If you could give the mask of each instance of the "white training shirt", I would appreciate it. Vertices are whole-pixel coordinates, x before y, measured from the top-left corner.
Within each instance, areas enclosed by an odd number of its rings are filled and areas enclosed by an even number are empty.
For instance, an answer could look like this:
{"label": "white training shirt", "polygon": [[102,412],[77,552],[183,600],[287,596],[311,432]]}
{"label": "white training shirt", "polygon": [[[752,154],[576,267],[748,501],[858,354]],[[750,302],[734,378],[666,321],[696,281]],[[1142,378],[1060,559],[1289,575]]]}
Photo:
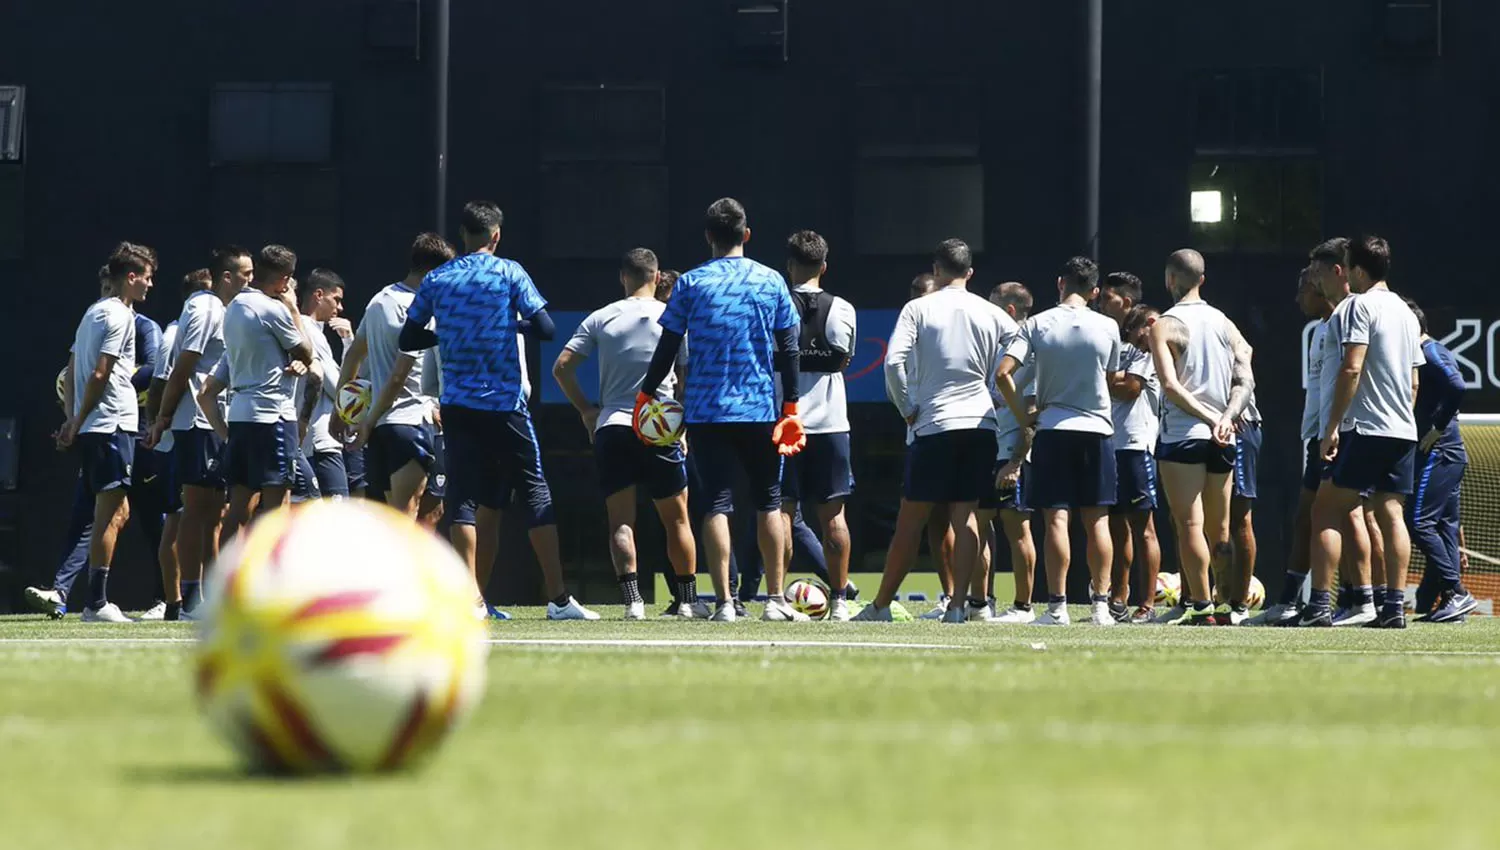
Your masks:
{"label": "white training shirt", "polygon": [[1321,418],[1322,410],[1321,377],[1323,362],[1323,347],[1328,330],[1328,322],[1324,320],[1314,327],[1309,347],[1307,384],[1302,418],[1301,435],[1302,440],[1321,439]]}
{"label": "white training shirt", "polygon": [[1351,293],[1336,306],[1327,323],[1326,331],[1322,339],[1319,374],[1319,413],[1318,426],[1320,439],[1327,431],[1331,420],[1333,403],[1338,376],[1342,368],[1343,354],[1341,339],[1342,327],[1359,296]]}
{"label": "white training shirt", "polygon": [[1112,400],[1112,419],[1115,431],[1115,447],[1117,451],[1125,450],[1154,452],[1160,429],[1160,386],[1151,354],[1128,343],[1121,343],[1121,371],[1140,379],[1143,384],[1142,392],[1132,401]]}
{"label": "white training shirt", "polygon": [[[998,449],[997,458],[1002,462],[1008,462],[1012,459],[1022,430],[997,387],[991,392],[996,408],[998,435]],[[1035,358],[1029,355],[1018,369],[1012,373],[1012,379],[1023,401],[1036,395],[1035,382]]]}
{"label": "white training shirt", "polygon": [[107,379],[103,395],[95,407],[82,421],[78,434],[93,433],[109,434],[121,431],[136,433],[139,427],[138,395],[131,381],[136,365],[135,312],[117,297],[100,299],[87,309],[78,326],[72,350],[74,357],[73,411],[81,411],[87,385],[101,356],[108,355],[116,358]]}
{"label": "white training shirt", "polygon": [[171,361],[174,366],[184,351],[198,353],[199,357],[181,400],[173,414],[171,428],[175,431],[183,431],[195,428],[207,430],[211,427],[207,419],[200,410],[196,399],[208,376],[213,374],[224,354],[225,348],[223,325],[226,307],[219,297],[210,290],[202,290],[189,295],[185,302],[178,321],[178,333],[173,345]]}
{"label": "white training shirt", "polygon": [[[303,442],[303,452],[308,458],[320,453],[336,452],[342,450],[342,445],[329,431],[337,393],[340,365],[334,360],[331,348],[324,332],[324,325],[305,315],[300,317],[304,331],[311,341],[314,349],[314,366],[322,380],[319,397],[312,411],[307,434]],[[305,379],[299,381],[299,397],[296,403],[299,416],[305,403],[305,394],[308,383]]]}
{"label": "white training shirt", "polygon": [[[1227,409],[1233,375],[1233,353],[1231,345],[1231,322],[1225,314],[1201,300],[1179,302],[1162,315],[1181,321],[1188,332],[1183,352],[1176,360],[1178,379],[1186,391],[1204,405],[1219,413]],[[1167,398],[1163,406],[1161,442],[1172,444],[1190,440],[1212,440],[1212,426],[1178,407]]]}
{"label": "white training shirt", "polygon": [[1115,321],[1081,305],[1059,305],[1027,318],[1016,338],[1004,355],[1023,364],[1028,354],[1034,356],[1036,367],[1036,394],[1039,430],[1058,430],[1112,435],[1114,431],[1107,375],[1120,370],[1121,345],[1119,327]]}
{"label": "white training shirt", "polygon": [[[174,362],[174,350],[179,324],[178,320],[173,320],[163,330],[158,351],[158,364],[156,380],[165,381],[170,375]],[[175,437],[173,431],[169,428],[163,432],[154,450],[159,453],[169,454],[175,444]]]}
{"label": "white training shirt", "polygon": [[[845,382],[843,373],[819,373],[803,371],[799,373],[799,415],[807,434],[845,433],[850,430]],[[857,324],[856,311],[850,303],[841,297],[833,296],[825,329],[825,337],[831,346],[853,353],[857,337]],[[775,383],[776,391],[776,409],[780,410],[784,396],[778,379]],[[820,291],[818,287],[805,284],[795,287],[793,291],[808,292]]]}
{"label": "white training shirt", "polygon": [[[661,336],[662,329],[658,321],[666,306],[652,297],[628,297],[609,304],[586,317],[566,344],[564,349],[583,357],[596,359],[599,375],[598,404],[601,410],[596,429],[616,425],[631,427],[635,401]],[[674,397],[676,377],[670,371],[657,391],[657,398]]]}
{"label": "white training shirt", "polygon": [[296,378],[287,368],[289,361],[287,352],[302,342],[302,336],[285,304],[256,288],[246,288],[226,308],[223,322],[225,355],[214,372],[233,392],[228,411],[228,422],[269,423],[297,420],[293,400]]}
{"label": "white training shirt", "polygon": [[912,430],[915,437],[955,430],[997,428],[995,409],[989,388],[993,381],[1010,317],[1001,308],[959,286],[950,286],[906,303],[899,316],[889,343],[884,366],[888,395],[904,418],[917,414]]}
{"label": "white training shirt", "polygon": [[1341,428],[1365,435],[1416,441],[1418,437],[1413,409],[1412,370],[1425,363],[1418,320],[1399,295],[1381,286],[1361,294],[1339,327],[1341,345],[1366,344],[1367,348],[1361,379]]}
{"label": "white training shirt", "polygon": [[416,292],[402,283],[394,283],[382,289],[369,302],[357,332],[357,337],[365,340],[367,348],[365,364],[371,384],[372,400],[379,397],[401,357],[415,361],[389,409],[375,424],[422,425],[427,415],[427,406],[421,391],[423,364],[419,355],[401,352],[399,345],[399,336],[406,322],[407,314]]}

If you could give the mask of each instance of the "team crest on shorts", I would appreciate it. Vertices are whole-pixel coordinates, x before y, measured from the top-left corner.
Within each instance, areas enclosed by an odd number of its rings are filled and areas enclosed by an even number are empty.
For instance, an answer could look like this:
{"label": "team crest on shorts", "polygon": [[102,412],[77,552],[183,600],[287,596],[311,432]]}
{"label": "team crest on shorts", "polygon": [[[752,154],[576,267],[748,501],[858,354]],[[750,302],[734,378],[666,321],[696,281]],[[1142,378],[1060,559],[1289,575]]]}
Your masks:
{"label": "team crest on shorts", "polygon": [[440,474],[435,476],[435,483],[437,487],[446,487],[446,475]]}

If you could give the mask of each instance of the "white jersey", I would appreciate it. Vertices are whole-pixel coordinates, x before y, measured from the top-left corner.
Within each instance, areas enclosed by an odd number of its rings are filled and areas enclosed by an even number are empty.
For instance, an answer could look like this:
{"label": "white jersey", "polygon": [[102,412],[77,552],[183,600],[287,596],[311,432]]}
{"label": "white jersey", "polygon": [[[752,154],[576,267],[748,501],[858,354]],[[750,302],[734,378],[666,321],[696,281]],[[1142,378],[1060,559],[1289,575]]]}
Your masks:
{"label": "white jersey", "polygon": [[1002,309],[963,288],[950,286],[909,302],[903,307],[891,337],[884,366],[888,394],[904,419],[917,415],[911,431],[915,437],[954,430],[997,428],[994,406],[989,387],[994,379],[1008,324],[1015,324]]}
{"label": "white jersey", "polygon": [[1036,366],[1036,397],[1039,430],[1059,430],[1112,435],[1114,430],[1106,375],[1120,370],[1120,337],[1118,323],[1081,305],[1060,305],[1032,316],[1021,326],[1020,332],[1004,355],[1023,364],[1028,354],[1034,354]]}
{"label": "white jersey", "polygon": [[88,308],[78,326],[72,350],[74,357],[73,411],[81,411],[87,385],[101,356],[108,355],[115,358],[99,402],[82,421],[78,430],[80,434],[96,433],[107,434],[123,431],[134,433],[139,429],[138,395],[131,381],[136,365],[135,312],[117,297],[100,299]]}
{"label": "white jersey", "polygon": [[[308,458],[320,453],[336,452],[342,449],[340,441],[332,436],[330,427],[338,386],[340,367],[333,357],[332,350],[324,333],[324,325],[305,315],[300,317],[304,331],[312,343],[314,351],[314,363],[312,368],[317,371],[322,380],[319,396],[313,408],[306,437],[303,442],[303,452]],[[297,406],[299,416],[305,405],[305,394],[308,382],[303,380],[299,382]]]}
{"label": "white jersey", "polygon": [[1319,377],[1319,416],[1318,421],[1319,437],[1327,433],[1331,423],[1332,409],[1338,376],[1342,368],[1343,348],[1340,340],[1342,327],[1359,296],[1351,293],[1336,306],[1326,325],[1326,329],[1321,342]]}
{"label": "white jersey", "polygon": [[[1231,322],[1225,314],[1201,300],[1180,302],[1163,314],[1183,323],[1188,333],[1183,352],[1176,360],[1178,379],[1186,391],[1204,405],[1217,412],[1226,411],[1232,383],[1234,358],[1231,343]],[[1212,426],[1167,400],[1164,405],[1161,441],[1170,444],[1191,440],[1212,440]]]}
{"label": "white jersey", "polygon": [[1401,297],[1382,286],[1362,293],[1339,326],[1340,345],[1365,344],[1367,348],[1361,379],[1352,402],[1340,428],[1364,435],[1416,441],[1418,437],[1413,408],[1412,371],[1425,363],[1418,320]]}
{"label": "white jersey", "polygon": [[1160,386],[1151,354],[1127,343],[1121,343],[1121,371],[1142,380],[1143,390],[1133,401],[1113,400],[1111,413],[1115,431],[1115,447],[1117,451],[1126,450],[1154,452],[1160,429]]}
{"label": "white jersey", "polygon": [[401,282],[383,288],[369,302],[357,332],[357,338],[364,339],[367,347],[366,366],[373,396],[378,398],[402,356],[414,360],[411,370],[387,412],[376,422],[376,426],[392,424],[421,425],[426,417],[427,405],[421,394],[422,360],[416,355],[401,352],[398,338],[406,322],[407,314],[416,293]]}
{"label": "white jersey", "polygon": [[297,420],[293,400],[296,378],[287,368],[289,361],[287,352],[302,343],[302,335],[286,305],[258,289],[248,288],[237,296],[225,310],[224,329],[225,354],[214,373],[233,391],[228,412],[228,422],[269,423]]}
{"label": "white jersey", "polygon": [[[165,381],[170,375],[175,361],[174,347],[178,332],[179,322],[173,319],[163,331],[158,352],[158,364],[157,379]],[[171,452],[175,443],[175,437],[173,431],[169,428],[163,432],[155,448],[158,453],[167,454]]]}
{"label": "white jersey", "polygon": [[1325,319],[1315,326],[1311,337],[1307,361],[1308,369],[1301,429],[1301,436],[1303,440],[1321,439],[1321,414],[1322,410],[1321,377],[1323,363],[1322,350],[1328,330],[1328,323]]}
{"label": "white jersey", "polygon": [[[992,393],[996,408],[998,435],[998,459],[1002,462],[1007,462],[1012,459],[1021,436],[1022,429],[1003,397],[997,389]],[[1029,355],[1021,366],[1012,373],[1012,379],[1022,400],[1036,396],[1035,379],[1035,358]]]}
{"label": "white jersey", "polygon": [[[799,372],[799,415],[807,434],[845,433],[850,430],[845,382],[842,372],[832,373],[803,372]],[[824,331],[828,343],[834,347],[852,353],[855,347],[857,318],[855,309],[843,298],[833,296]],[[782,391],[779,379],[776,385],[776,409],[780,409],[782,402]],[[796,291],[809,292],[818,291],[818,287],[804,285],[796,287]]]}
{"label": "white jersey", "polygon": [[208,430],[211,426],[201,411],[196,400],[208,376],[214,373],[225,351],[223,328],[225,305],[210,289],[190,294],[184,304],[178,323],[178,333],[173,345],[171,361],[174,367],[184,351],[195,353],[199,356],[192,375],[188,378],[187,388],[174,412],[171,427],[175,432],[196,429]]}
{"label": "white jersey", "polygon": [[[565,349],[582,357],[596,358],[599,372],[598,404],[601,410],[596,429],[608,426],[631,426],[635,401],[661,336],[662,329],[658,321],[666,305],[652,297],[628,297],[612,303],[590,314],[565,345]],[[674,396],[675,375],[669,373],[656,392],[659,399]]]}

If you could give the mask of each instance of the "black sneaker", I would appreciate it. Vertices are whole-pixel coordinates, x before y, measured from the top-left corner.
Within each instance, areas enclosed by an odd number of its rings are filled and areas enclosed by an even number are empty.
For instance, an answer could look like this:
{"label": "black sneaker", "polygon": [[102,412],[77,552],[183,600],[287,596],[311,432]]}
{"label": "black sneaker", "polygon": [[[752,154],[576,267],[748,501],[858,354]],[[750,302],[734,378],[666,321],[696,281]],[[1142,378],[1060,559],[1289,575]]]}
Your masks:
{"label": "black sneaker", "polygon": [[681,606],[681,602],[678,600],[673,600],[667,608],[662,612],[660,616],[666,618],[674,618],[679,616]]}
{"label": "black sneaker", "polygon": [[1315,609],[1309,606],[1303,610],[1300,617],[1286,621],[1285,625],[1295,627],[1331,628],[1333,624],[1332,612],[1327,609]]}
{"label": "black sneaker", "polygon": [[736,597],[733,601],[734,608],[736,612],[736,616],[740,618],[744,618],[748,616],[746,610],[745,603]]}
{"label": "black sneaker", "polygon": [[1108,605],[1109,614],[1116,623],[1125,624],[1129,623],[1131,618],[1130,610],[1127,604],[1120,602],[1110,601]]}
{"label": "black sneaker", "polygon": [[846,584],[845,591],[845,598],[849,601],[854,601],[858,599],[859,593],[859,588],[851,581]]}
{"label": "black sneaker", "polygon": [[1381,629],[1407,629],[1407,623],[1404,611],[1400,611],[1393,613],[1388,613],[1383,607],[1375,620],[1365,625],[1364,628]]}

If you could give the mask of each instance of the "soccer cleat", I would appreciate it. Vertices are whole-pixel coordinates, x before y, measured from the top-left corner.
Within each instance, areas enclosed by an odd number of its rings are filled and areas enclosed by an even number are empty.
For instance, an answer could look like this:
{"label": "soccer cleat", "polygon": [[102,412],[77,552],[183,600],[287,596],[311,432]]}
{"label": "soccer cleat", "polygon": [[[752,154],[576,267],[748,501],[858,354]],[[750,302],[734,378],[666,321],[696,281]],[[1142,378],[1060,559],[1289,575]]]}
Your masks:
{"label": "soccer cleat", "polygon": [[949,609],[945,611],[941,621],[946,624],[962,624],[967,621],[966,606],[962,606]]}
{"label": "soccer cleat", "polygon": [[767,602],[762,614],[761,620],[771,622],[809,622],[811,617],[796,610],[782,598],[772,598]]}
{"label": "soccer cleat", "polygon": [[1001,624],[1033,624],[1037,616],[1032,608],[1022,609],[1013,605],[995,618],[993,622]]}
{"label": "soccer cleat", "polygon": [[1300,613],[1299,607],[1294,604],[1277,603],[1246,622],[1245,625],[1255,627],[1281,626],[1290,621],[1295,621]]}
{"label": "soccer cleat", "polygon": [[1093,625],[1106,626],[1112,626],[1118,623],[1111,609],[1110,603],[1101,601],[1096,601],[1091,604],[1091,614],[1090,621]]}
{"label": "soccer cleat", "polygon": [[629,621],[644,620],[646,617],[644,601],[640,602],[633,602],[628,604],[624,615],[624,619]]}
{"label": "soccer cleat", "polygon": [[679,603],[675,617],[682,620],[690,620],[697,619],[708,620],[713,616],[713,612],[707,602],[700,600],[693,603]]}
{"label": "soccer cleat", "polygon": [[737,606],[732,602],[727,601],[718,603],[713,613],[709,619],[710,622],[721,623],[730,623],[734,622],[738,619]]}
{"label": "soccer cleat", "polygon": [[141,613],[137,619],[144,622],[157,622],[165,620],[167,607],[165,602],[161,601],[157,601],[152,607]]}
{"label": "soccer cleat", "polygon": [[1248,609],[1243,606],[1235,606],[1231,604],[1218,605],[1215,615],[1215,623],[1219,625],[1234,626],[1245,625],[1249,618]]}
{"label": "soccer cleat", "polygon": [[1109,601],[1108,606],[1109,613],[1116,623],[1122,624],[1129,623],[1131,614],[1128,605],[1124,602]]}
{"label": "soccer cleat", "polygon": [[[1214,609],[1211,607],[1199,608],[1193,607],[1182,608],[1182,613],[1176,618],[1165,622],[1164,625],[1179,626],[1215,626]],[[1176,612],[1179,608],[1175,607],[1167,613]]]}
{"label": "soccer cleat", "polygon": [[36,612],[46,614],[52,619],[61,619],[66,611],[66,602],[62,594],[53,589],[34,587],[27,587],[24,591],[24,595],[27,602]]}
{"label": "soccer cleat", "polygon": [[1465,621],[1466,615],[1478,608],[1478,601],[1471,594],[1466,591],[1459,593],[1452,591],[1446,591],[1439,597],[1437,610],[1423,617],[1421,621],[1433,623],[1461,623]]}
{"label": "soccer cleat", "polygon": [[1040,626],[1066,626],[1071,624],[1071,620],[1066,603],[1049,603],[1046,611],[1036,618],[1033,624]]}
{"label": "soccer cleat", "polygon": [[829,620],[839,622],[847,622],[854,616],[850,609],[849,599],[845,598],[837,598],[832,602],[828,618]]}
{"label": "soccer cleat", "polygon": [[107,603],[98,609],[90,608],[85,608],[82,614],[82,622],[93,622],[119,624],[135,622],[121,611],[118,606],[113,603]]}
{"label": "soccer cleat", "polygon": [[872,603],[866,605],[851,619],[855,622],[893,622],[893,606],[882,608]]}
{"label": "soccer cleat", "polygon": [[845,585],[846,597],[849,601],[857,601],[859,594],[859,589],[852,580]]}
{"label": "soccer cleat", "polygon": [[1344,627],[1363,626],[1375,621],[1377,614],[1375,607],[1372,603],[1364,603],[1355,605],[1336,614],[1332,618],[1332,625],[1336,627]]}
{"label": "soccer cleat", "polygon": [[1149,624],[1155,619],[1155,610],[1154,606],[1148,605],[1140,605],[1130,616],[1129,623],[1133,625],[1142,625]]}
{"label": "soccer cleat", "polygon": [[889,610],[892,622],[914,622],[915,618],[911,614],[900,602],[893,600]]}
{"label": "soccer cleat", "polygon": [[488,618],[492,620],[503,621],[508,621],[512,619],[511,615],[499,609],[492,605],[486,605]]}
{"label": "soccer cleat", "polygon": [[1174,624],[1185,616],[1188,611],[1188,607],[1183,603],[1179,602],[1155,617],[1151,622],[1152,624],[1165,625]]}
{"label": "soccer cleat", "polygon": [[949,595],[940,595],[938,602],[933,608],[919,617],[922,620],[941,620],[948,609]]}
{"label": "soccer cleat", "polygon": [[1315,609],[1310,606],[1303,609],[1297,619],[1284,621],[1283,625],[1287,626],[1305,628],[1325,628],[1334,626],[1333,614],[1327,608]]}
{"label": "soccer cleat", "polygon": [[991,603],[987,603],[983,606],[977,608],[971,605],[965,605],[965,615],[968,622],[980,622],[987,623],[994,622],[996,618],[993,607]]}
{"label": "soccer cleat", "polygon": [[582,606],[573,597],[569,596],[566,605],[559,606],[552,602],[548,602],[546,618],[553,621],[572,620],[581,620],[592,621],[600,619],[600,615]]}
{"label": "soccer cleat", "polygon": [[664,618],[672,618],[682,616],[681,611],[682,602],[674,599],[669,605],[661,614],[660,616]]}
{"label": "soccer cleat", "polygon": [[748,615],[744,600],[743,600],[737,598],[733,600],[733,606],[738,618],[747,618]]}
{"label": "soccer cleat", "polygon": [[1407,623],[1404,610],[1391,614],[1382,609],[1381,613],[1373,620],[1365,625],[1364,628],[1379,629],[1407,629]]}

